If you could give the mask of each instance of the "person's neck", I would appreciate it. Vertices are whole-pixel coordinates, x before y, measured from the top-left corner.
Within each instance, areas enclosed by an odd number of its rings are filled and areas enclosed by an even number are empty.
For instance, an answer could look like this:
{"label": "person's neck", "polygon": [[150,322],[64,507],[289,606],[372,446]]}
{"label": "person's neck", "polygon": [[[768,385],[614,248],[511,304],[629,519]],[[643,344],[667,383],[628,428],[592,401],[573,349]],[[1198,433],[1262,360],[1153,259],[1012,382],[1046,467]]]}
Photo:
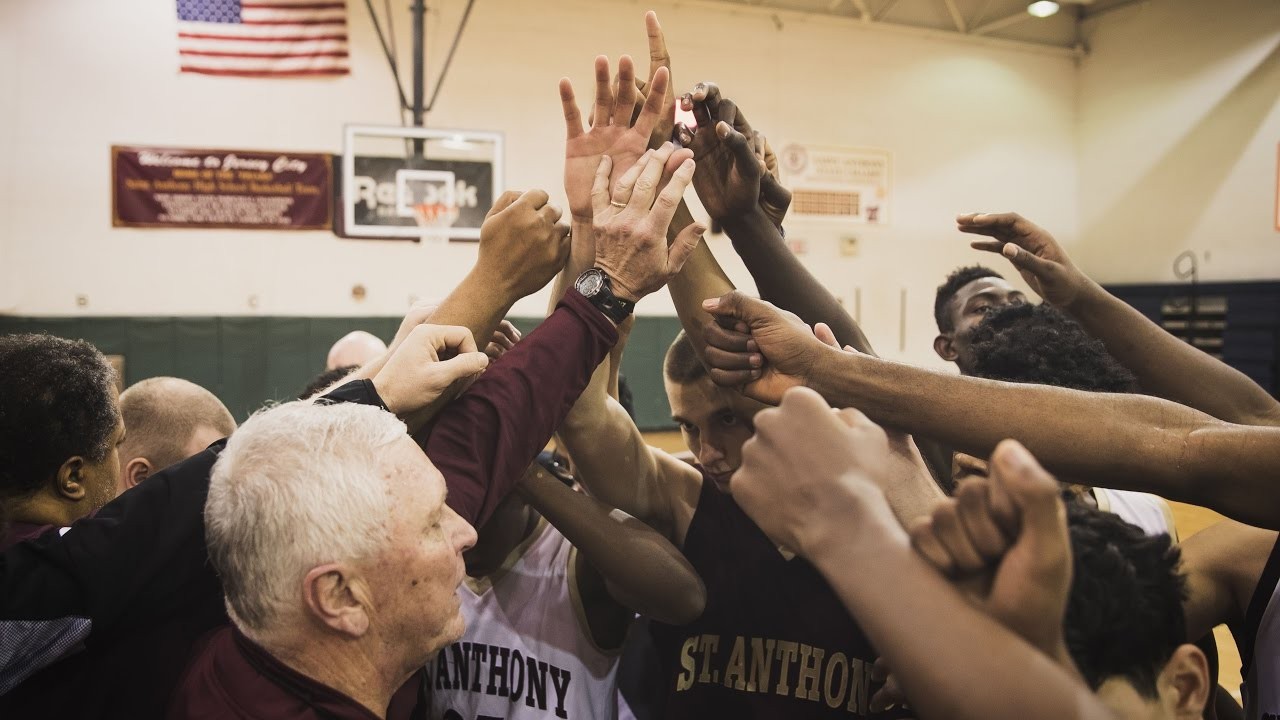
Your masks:
{"label": "person's neck", "polygon": [[412,670],[402,673],[392,669],[396,664],[387,662],[388,658],[368,641],[343,641],[323,637],[315,638],[304,647],[277,648],[268,650],[280,662],[311,679],[348,696],[380,718],[385,718],[388,706],[393,695],[412,675]]}
{"label": "person's neck", "polygon": [[9,518],[10,523],[23,523],[33,525],[47,525],[59,527],[68,526],[87,513],[79,503],[72,503],[51,497],[43,491],[32,496],[15,501],[10,505]]}

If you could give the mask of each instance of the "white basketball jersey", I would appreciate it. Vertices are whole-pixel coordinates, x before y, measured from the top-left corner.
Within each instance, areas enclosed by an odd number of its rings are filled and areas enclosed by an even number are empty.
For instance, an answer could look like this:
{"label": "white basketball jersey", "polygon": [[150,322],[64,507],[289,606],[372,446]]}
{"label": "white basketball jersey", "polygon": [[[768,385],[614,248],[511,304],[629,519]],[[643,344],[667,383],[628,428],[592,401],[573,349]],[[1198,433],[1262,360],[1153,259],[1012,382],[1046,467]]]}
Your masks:
{"label": "white basketball jersey", "polygon": [[1152,494],[1146,493],[1099,488],[1094,487],[1093,491],[1099,510],[1115,514],[1127,522],[1137,526],[1150,536],[1168,534],[1173,542],[1179,542],[1170,507],[1164,499]]}
{"label": "white basketball jersey", "polygon": [[620,651],[606,652],[597,647],[588,632],[575,577],[576,549],[544,518],[497,572],[479,581],[469,578],[458,591],[467,628],[461,640],[441,650],[427,666],[434,718],[473,720],[487,717],[517,720],[554,718],[585,720],[616,717],[616,673]]}

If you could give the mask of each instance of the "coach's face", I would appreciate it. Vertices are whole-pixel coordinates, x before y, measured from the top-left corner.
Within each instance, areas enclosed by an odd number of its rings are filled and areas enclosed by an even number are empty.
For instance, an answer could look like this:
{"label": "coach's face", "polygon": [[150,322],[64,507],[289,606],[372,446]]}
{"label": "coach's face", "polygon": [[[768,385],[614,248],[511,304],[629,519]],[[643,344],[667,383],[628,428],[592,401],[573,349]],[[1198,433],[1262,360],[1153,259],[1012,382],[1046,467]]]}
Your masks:
{"label": "coach's face", "polygon": [[686,445],[721,492],[728,492],[730,477],[741,463],[741,448],[754,432],[753,416],[766,406],[734,391],[718,387],[708,376],[689,383],[677,383],[667,379],[665,383],[673,418],[680,426]]}
{"label": "coach's face", "polygon": [[407,435],[389,448],[383,465],[392,507],[387,548],[369,561],[368,574],[372,597],[370,622],[390,654],[411,667],[421,666],[435,651],[460,637],[465,627],[456,590],[464,576],[463,552],[475,543],[476,533],[473,527],[445,504],[446,488],[442,475]]}

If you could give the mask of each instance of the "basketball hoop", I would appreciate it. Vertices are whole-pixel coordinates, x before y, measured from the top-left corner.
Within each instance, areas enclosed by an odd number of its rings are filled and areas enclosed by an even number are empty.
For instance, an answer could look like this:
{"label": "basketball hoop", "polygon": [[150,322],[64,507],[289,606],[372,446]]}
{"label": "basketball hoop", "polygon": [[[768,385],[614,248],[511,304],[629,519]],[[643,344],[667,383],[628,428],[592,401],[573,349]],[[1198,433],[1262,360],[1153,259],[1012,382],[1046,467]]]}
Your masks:
{"label": "basketball hoop", "polygon": [[418,203],[411,206],[412,211],[417,225],[422,231],[424,236],[429,236],[448,239],[450,229],[459,216],[458,207],[442,203]]}

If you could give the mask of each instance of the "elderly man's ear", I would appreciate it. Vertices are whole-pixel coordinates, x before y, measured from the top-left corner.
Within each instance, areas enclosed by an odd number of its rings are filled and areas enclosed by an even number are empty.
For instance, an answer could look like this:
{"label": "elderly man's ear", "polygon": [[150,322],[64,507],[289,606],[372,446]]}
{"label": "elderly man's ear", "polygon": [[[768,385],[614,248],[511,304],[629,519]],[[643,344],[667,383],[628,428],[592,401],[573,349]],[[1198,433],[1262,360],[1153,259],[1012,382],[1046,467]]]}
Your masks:
{"label": "elderly man's ear", "polygon": [[313,568],[305,577],[303,583],[304,601],[312,616],[337,632],[354,637],[361,637],[368,631],[370,622],[369,618],[370,596],[367,586],[347,565],[333,563]]}

